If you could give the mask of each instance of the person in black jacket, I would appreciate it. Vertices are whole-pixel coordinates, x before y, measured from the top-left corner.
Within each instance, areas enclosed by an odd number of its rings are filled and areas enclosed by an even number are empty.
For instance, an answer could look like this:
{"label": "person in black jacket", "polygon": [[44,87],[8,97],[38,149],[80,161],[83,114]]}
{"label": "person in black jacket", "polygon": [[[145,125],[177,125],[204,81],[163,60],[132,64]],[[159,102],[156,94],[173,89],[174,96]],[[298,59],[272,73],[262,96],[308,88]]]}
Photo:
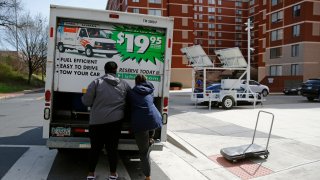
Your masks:
{"label": "person in black jacket", "polygon": [[132,130],[134,133],[137,145],[138,145],[140,158],[144,175],[146,176],[146,180],[151,180],[151,172],[149,154],[150,156],[150,147],[153,142],[153,136],[156,128],[162,128],[162,118],[160,113],[153,103],[154,99],[153,97],[154,87],[150,82],[146,81],[146,77],[144,75],[138,74],[135,79],[135,85],[133,89],[128,92],[128,99],[130,106],[130,113],[131,111],[130,117],[132,126]]}

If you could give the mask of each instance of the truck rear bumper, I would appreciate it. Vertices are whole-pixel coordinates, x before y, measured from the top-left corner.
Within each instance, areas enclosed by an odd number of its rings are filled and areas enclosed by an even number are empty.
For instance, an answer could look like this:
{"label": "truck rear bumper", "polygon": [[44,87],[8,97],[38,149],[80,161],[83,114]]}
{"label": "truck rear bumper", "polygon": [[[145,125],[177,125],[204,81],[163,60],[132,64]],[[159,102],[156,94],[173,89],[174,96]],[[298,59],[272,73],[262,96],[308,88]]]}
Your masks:
{"label": "truck rear bumper", "polygon": [[[48,139],[46,144],[48,148],[53,149],[64,149],[62,148],[69,149],[90,149],[91,145],[90,144],[90,140],[89,138],[75,137],[51,137]],[[134,151],[138,150],[138,148],[134,139],[120,139],[119,142],[118,149],[121,150],[134,150]],[[163,145],[161,142],[157,142],[152,146],[152,150],[161,151],[162,151],[163,147]]]}

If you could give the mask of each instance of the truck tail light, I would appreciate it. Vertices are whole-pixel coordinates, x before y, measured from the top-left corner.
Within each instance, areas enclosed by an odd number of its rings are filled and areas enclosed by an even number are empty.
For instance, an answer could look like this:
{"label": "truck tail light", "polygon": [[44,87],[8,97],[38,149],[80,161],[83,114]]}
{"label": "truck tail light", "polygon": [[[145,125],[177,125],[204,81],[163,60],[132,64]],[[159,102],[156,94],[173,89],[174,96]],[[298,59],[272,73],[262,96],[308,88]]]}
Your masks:
{"label": "truck tail light", "polygon": [[89,132],[89,130],[84,128],[76,128],[75,127],[74,132],[79,133],[85,133]]}
{"label": "truck tail light", "polygon": [[50,30],[50,37],[53,37],[53,27],[51,27]]}
{"label": "truck tail light", "polygon": [[168,111],[168,100],[169,102],[168,97],[164,97],[163,102],[163,111],[166,112]]}
{"label": "truck tail light", "polygon": [[45,100],[46,102],[50,102],[51,98],[51,91],[47,90],[45,93]]}

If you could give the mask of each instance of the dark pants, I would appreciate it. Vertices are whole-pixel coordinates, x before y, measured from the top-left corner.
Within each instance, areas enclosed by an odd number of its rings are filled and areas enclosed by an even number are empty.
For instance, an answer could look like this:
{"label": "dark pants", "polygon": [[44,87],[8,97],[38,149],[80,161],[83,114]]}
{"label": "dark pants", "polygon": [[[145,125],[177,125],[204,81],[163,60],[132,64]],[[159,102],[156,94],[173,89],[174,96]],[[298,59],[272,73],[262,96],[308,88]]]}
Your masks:
{"label": "dark pants", "polygon": [[116,172],[117,165],[118,161],[118,156],[117,149],[120,135],[121,127],[121,121],[117,121],[115,122],[98,125],[90,125],[89,130],[90,139],[91,147],[89,155],[89,172],[94,172],[99,159],[99,157],[100,153],[103,148],[103,146],[105,146],[107,153],[109,163],[110,167],[110,172]]}
{"label": "dark pants", "polygon": [[144,174],[146,177],[150,176],[151,172],[151,165],[149,155],[150,157],[150,148],[149,139],[153,137],[154,133],[154,130],[150,131],[148,131],[138,132],[134,134],[135,136],[136,142],[139,149],[139,154],[142,166],[142,170]]}

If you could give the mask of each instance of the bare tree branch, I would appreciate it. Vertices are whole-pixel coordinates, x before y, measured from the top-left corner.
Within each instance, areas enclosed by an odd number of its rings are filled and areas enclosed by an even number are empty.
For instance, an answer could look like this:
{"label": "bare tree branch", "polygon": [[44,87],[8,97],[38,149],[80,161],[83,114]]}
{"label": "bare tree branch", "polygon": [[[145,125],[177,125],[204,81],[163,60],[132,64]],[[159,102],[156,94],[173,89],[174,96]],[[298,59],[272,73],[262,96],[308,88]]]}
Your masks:
{"label": "bare tree branch", "polygon": [[39,15],[33,17],[28,13],[20,17],[19,21],[22,25],[17,28],[17,35],[15,32],[15,28],[11,27],[7,29],[7,38],[4,39],[11,45],[15,46],[16,42],[16,36],[18,39],[18,46],[19,50],[22,54],[22,59],[26,64],[28,68],[29,72],[28,80],[29,84],[33,73],[40,69],[44,67],[46,56],[47,46],[48,40],[47,19]]}

